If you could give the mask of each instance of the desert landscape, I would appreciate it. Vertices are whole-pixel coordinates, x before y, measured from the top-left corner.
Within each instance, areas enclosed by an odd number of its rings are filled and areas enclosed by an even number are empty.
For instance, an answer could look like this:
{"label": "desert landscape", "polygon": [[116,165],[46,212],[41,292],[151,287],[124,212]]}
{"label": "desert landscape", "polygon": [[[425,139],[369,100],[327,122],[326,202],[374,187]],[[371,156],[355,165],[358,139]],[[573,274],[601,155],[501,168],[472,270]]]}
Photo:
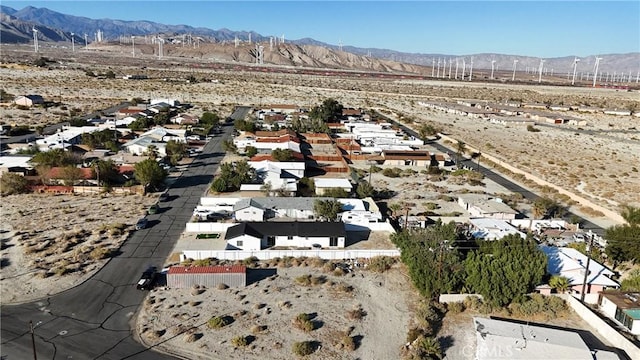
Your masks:
{"label": "desert landscape", "polygon": [[[585,120],[586,126],[539,125],[536,133],[521,125],[502,125],[427,109],[419,102],[473,99],[500,103],[518,99],[524,102],[583,104],[615,109],[638,108],[637,92],[598,89],[432,80],[368,79],[346,76],[325,76],[208,68],[147,58],[139,63],[111,61],[114,49],[105,48],[95,57],[65,58],[42,69],[28,64],[34,57],[18,51],[3,55],[0,70],[4,91],[13,95],[36,93],[57,104],[51,108],[23,110],[9,104],[0,107],[0,116],[7,124],[36,127],[67,120],[137,98],[176,98],[194,105],[194,114],[212,110],[224,118],[238,105],[295,104],[308,109],[331,97],[345,106],[373,110],[418,130],[423,123],[436,127],[440,132],[614,211],[626,204],[640,206],[640,134],[638,117],[571,112],[572,116]],[[250,264],[259,269],[274,269],[274,273],[241,289],[230,288],[152,289],[140,311],[136,326],[139,338],[147,346],[188,358],[262,359],[266,351],[274,359],[291,359],[296,342],[310,341],[313,359],[400,358],[419,298],[400,264],[384,274],[359,268],[352,272],[334,271],[337,265],[312,259],[296,259],[295,266],[282,262]],[[83,282],[108,261],[108,256],[126,239],[137,219],[158,198],[152,195],[102,196],[29,194],[3,197],[2,216],[2,304],[21,303],[46,297]],[[403,175],[394,179],[375,172],[371,178],[375,190],[392,189],[396,194],[385,203],[390,208],[409,208],[412,215],[432,211],[443,217],[457,216],[461,209],[453,200],[458,193],[483,193],[503,198],[524,214],[530,214],[530,202],[507,194],[507,190],[487,179],[473,185],[463,179],[434,177],[400,166]],[[616,223],[596,211],[559,198],[577,214],[605,227]],[[143,73],[150,79],[137,81],[121,79],[123,75]],[[217,329],[210,321],[217,316],[228,323]],[[370,168],[364,161],[352,166],[366,173]],[[87,74],[102,74],[112,70],[117,76],[112,79]],[[455,334],[455,326],[445,322],[445,334]],[[516,178],[525,187],[541,190],[535,184]],[[584,326],[573,319],[559,325]],[[436,139],[432,140],[446,145],[455,152],[453,143]],[[468,323],[468,315],[452,322]],[[311,329],[304,329],[304,321],[311,322]],[[197,82],[183,81],[193,75]]]}

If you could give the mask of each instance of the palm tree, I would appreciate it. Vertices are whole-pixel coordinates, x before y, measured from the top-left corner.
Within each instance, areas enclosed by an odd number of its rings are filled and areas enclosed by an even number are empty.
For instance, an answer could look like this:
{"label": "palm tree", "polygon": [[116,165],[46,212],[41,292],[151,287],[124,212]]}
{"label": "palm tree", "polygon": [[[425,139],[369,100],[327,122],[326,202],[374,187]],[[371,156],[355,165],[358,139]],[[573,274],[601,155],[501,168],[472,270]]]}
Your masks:
{"label": "palm tree", "polygon": [[570,285],[569,281],[566,277],[562,276],[552,276],[549,282],[549,285],[558,292],[560,293],[564,293],[569,289]]}
{"label": "palm tree", "polygon": [[462,168],[461,163],[460,164],[463,155],[464,155],[466,151],[466,147],[464,142],[460,141],[458,141],[456,145],[456,166],[460,169]]}
{"label": "palm tree", "polygon": [[391,216],[394,217],[396,217],[398,213],[399,210],[402,209],[402,205],[399,203],[394,203],[388,206],[388,207],[392,212]]}
{"label": "palm tree", "polygon": [[621,216],[631,225],[640,225],[640,208],[632,207],[634,206],[625,205],[622,210],[621,212]]}

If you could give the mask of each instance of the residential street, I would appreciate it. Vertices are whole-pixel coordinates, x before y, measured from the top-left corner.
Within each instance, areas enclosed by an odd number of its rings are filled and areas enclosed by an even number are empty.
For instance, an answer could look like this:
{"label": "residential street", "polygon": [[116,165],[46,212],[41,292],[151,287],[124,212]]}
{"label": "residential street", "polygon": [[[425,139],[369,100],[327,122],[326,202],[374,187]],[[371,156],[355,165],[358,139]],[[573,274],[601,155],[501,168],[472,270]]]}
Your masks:
{"label": "residential street", "polygon": [[1,356],[3,360],[20,360],[32,357],[33,353],[29,322],[33,321],[37,359],[168,359],[172,358],[146,348],[134,340],[132,330],[137,312],[147,293],[136,289],[135,285],[143,271],[150,266],[161,268],[177,241],[201,196],[210,182],[224,154],[221,146],[223,139],[230,135],[232,127],[224,126],[223,134],[213,137],[202,152],[170,188],[168,201],[161,203],[161,211],[157,214],[147,216],[149,223],[148,228],[137,231],[125,241],[117,255],[109,261],[105,267],[83,284],[52,297],[38,301],[19,305],[1,306]]}

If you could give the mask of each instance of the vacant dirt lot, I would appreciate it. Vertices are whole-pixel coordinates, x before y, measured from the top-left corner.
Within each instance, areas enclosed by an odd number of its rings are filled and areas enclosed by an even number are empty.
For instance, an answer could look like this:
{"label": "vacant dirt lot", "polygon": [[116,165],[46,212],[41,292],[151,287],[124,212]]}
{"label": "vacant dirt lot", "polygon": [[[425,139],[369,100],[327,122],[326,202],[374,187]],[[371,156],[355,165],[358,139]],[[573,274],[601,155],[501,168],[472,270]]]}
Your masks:
{"label": "vacant dirt lot", "polygon": [[[325,273],[314,267],[311,259],[300,267],[261,269],[270,275],[243,288],[211,289],[158,289],[151,291],[138,320],[138,330],[144,342],[150,345],[157,345],[161,349],[193,359],[263,359],[267,351],[270,359],[294,359],[292,348],[294,342],[314,341],[314,352],[309,359],[398,359],[405,339],[410,317],[409,305],[417,297],[405,277],[396,269],[380,274],[360,269],[342,276]],[[292,323],[301,312],[310,315],[313,329],[301,330]],[[231,324],[218,329],[210,329],[206,321],[215,316],[228,316]],[[317,284],[303,285],[296,280],[306,275],[313,276]],[[245,346],[234,344],[235,337],[245,337],[249,343]],[[352,337],[354,349],[341,343],[345,337]]]}
{"label": "vacant dirt lot", "polygon": [[25,302],[60,292],[80,283],[90,276],[102,266],[112,251],[116,250],[129,234],[138,218],[143,215],[149,206],[156,201],[154,197],[137,195],[116,196],[112,195],[58,195],[25,194],[2,197],[0,236],[2,243],[2,270],[0,284],[2,304]]}

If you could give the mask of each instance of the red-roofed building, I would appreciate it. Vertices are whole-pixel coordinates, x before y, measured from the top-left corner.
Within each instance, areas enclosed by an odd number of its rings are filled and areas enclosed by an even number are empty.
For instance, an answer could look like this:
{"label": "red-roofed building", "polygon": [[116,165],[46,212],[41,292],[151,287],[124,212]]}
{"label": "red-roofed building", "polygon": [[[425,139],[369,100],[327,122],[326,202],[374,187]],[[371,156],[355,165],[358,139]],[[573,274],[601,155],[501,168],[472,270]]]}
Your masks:
{"label": "red-roofed building", "polygon": [[230,266],[176,266],[170,267],[167,276],[167,286],[170,288],[189,288],[195,285],[203,286],[208,288],[212,288],[222,284],[232,287],[242,287],[246,286],[246,279],[247,267],[239,265],[234,265]]}
{"label": "red-roofed building", "polygon": [[[48,180],[49,185],[61,185],[65,183],[65,181],[71,181],[75,184],[88,181],[94,179],[94,175],[91,168],[76,168],[73,173],[63,167],[52,167],[45,176]],[[72,185],[70,184],[64,184],[67,185]]]}

